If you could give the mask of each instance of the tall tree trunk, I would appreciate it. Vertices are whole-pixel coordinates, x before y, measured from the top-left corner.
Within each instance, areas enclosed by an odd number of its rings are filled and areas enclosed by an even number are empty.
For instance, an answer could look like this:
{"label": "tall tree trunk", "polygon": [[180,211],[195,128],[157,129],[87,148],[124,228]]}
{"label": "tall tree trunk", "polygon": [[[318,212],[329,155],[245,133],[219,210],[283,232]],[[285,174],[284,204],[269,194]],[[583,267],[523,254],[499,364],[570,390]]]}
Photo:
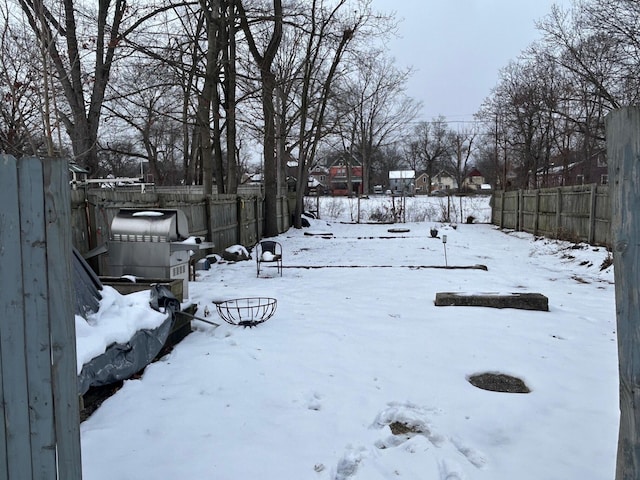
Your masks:
{"label": "tall tree trunk", "polygon": [[273,0],[273,31],[264,53],[259,52],[247,18],[246,12],[241,0],[236,0],[240,22],[246,37],[250,51],[260,71],[262,108],[264,117],[264,138],[263,147],[265,194],[265,236],[276,236],[279,232],[277,210],[277,165],[275,151],[276,146],[274,113],[274,94],[277,83],[275,75],[272,71],[273,62],[282,38],[283,19],[282,4],[281,0]]}
{"label": "tall tree trunk", "polygon": [[[217,63],[220,51],[220,45],[218,38],[220,19],[220,0],[200,0],[200,4],[205,14],[207,34],[207,47],[204,86],[198,100],[198,110],[196,118],[196,127],[198,134],[200,157],[202,161],[202,184],[205,195],[213,194],[214,156],[214,150],[219,151],[216,147],[219,143],[219,129],[215,121],[217,117],[217,111],[214,120],[214,129],[211,128],[211,108],[217,109],[219,104],[217,95],[218,69]],[[218,190],[225,187],[218,183]],[[213,129],[213,145],[210,137]]]}
{"label": "tall tree trunk", "polygon": [[278,234],[277,201],[278,197],[277,182],[278,173],[276,153],[275,120],[275,113],[273,96],[276,85],[276,76],[269,70],[262,70],[262,100],[264,120],[264,145],[263,152],[264,164],[265,204],[265,236],[273,236]]}
{"label": "tall tree trunk", "polygon": [[224,53],[225,93],[226,125],[227,193],[237,193],[239,181],[238,176],[238,165],[236,157],[236,59],[235,0],[226,0],[226,22],[226,46]]}
{"label": "tall tree trunk", "polygon": [[[198,145],[196,140],[198,135],[197,129],[189,127],[191,123],[189,117],[191,97],[194,91],[198,64],[198,46],[194,44],[190,53],[191,64],[188,71],[181,72],[182,76],[183,94],[182,117],[181,117],[183,128],[182,132],[184,145],[183,154],[183,177],[186,185],[190,185],[195,182],[196,174],[196,162]],[[206,27],[205,17],[204,12],[200,11],[195,31],[198,36]]]}

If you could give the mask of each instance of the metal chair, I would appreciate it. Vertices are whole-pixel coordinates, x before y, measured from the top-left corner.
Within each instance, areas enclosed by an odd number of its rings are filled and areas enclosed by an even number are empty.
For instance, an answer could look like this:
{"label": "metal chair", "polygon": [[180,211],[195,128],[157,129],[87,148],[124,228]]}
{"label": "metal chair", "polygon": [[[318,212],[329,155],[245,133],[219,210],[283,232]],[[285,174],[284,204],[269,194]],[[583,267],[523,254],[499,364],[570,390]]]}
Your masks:
{"label": "metal chair", "polygon": [[276,263],[277,272],[282,276],[282,245],[276,241],[270,240],[265,240],[258,243],[255,248],[257,269],[257,276],[260,276],[261,264],[264,263]]}

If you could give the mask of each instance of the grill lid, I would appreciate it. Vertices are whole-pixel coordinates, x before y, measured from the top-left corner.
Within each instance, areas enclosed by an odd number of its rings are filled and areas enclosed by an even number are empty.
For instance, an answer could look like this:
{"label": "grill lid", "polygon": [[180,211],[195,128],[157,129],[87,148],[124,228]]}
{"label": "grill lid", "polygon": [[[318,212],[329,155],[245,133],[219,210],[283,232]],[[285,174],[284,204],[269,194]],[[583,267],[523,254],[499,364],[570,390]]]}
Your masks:
{"label": "grill lid", "polygon": [[127,241],[142,241],[173,242],[185,240],[189,237],[187,218],[181,210],[163,209],[121,209],[112,221],[111,228],[112,240]]}

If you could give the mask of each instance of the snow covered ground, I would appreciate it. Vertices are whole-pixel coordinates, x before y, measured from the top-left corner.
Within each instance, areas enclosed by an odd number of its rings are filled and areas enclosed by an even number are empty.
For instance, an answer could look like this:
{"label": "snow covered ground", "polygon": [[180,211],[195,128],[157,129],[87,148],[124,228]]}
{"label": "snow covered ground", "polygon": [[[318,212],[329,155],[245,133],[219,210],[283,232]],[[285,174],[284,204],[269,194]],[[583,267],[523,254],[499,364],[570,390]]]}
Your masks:
{"label": "snow covered ground", "polygon": [[[283,244],[284,270],[281,277],[268,265],[257,279],[255,261],[215,264],[189,285],[191,301],[222,325],[216,328],[195,320],[194,331],[169,354],[147,368],[141,378],[129,381],[81,425],[84,480],[167,479],[369,480],[388,479],[594,480],[614,477],[618,424],[618,382],[613,267],[600,270],[609,253],[603,248],[539,239],[524,233],[504,232],[489,224],[449,224],[411,219],[420,208],[407,205],[408,223],[392,225],[346,224],[338,220],[352,220],[353,202],[333,216],[328,213],[305,229],[289,231],[275,238]],[[540,292],[549,298],[550,312],[474,307],[435,307],[436,292]],[[213,300],[256,296],[277,298],[277,310],[272,318],[251,330],[226,324],[217,316]],[[484,372],[506,373],[522,379],[532,391],[526,394],[492,392],[473,387],[467,377]],[[486,202],[462,212],[487,221]],[[487,269],[435,269],[445,264],[445,234],[448,266],[486,265]],[[408,425],[409,433],[393,435],[389,426],[397,422]],[[407,228],[409,232],[391,233],[389,228]],[[440,238],[430,238],[434,226]]]}

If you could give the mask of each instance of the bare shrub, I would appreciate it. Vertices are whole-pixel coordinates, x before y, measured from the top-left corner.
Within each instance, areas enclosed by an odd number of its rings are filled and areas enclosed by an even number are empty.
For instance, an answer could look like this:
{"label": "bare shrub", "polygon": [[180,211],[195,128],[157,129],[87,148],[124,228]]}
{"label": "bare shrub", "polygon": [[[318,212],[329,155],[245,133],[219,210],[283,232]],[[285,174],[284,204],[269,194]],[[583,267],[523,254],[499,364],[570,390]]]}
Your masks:
{"label": "bare shrub", "polygon": [[407,209],[407,221],[412,222],[428,222],[437,221],[438,217],[439,210],[436,205],[430,204],[414,204],[411,209]]}
{"label": "bare shrub", "polygon": [[613,265],[613,258],[612,254],[608,250],[607,256],[603,261],[601,265],[600,266],[600,270],[602,271]]}
{"label": "bare shrub", "polygon": [[343,202],[343,199],[335,197],[331,197],[329,198],[325,198],[323,204],[323,210],[322,214],[323,218],[328,218],[335,219],[339,218],[344,214],[345,208],[345,202]]}
{"label": "bare shrub", "polygon": [[394,220],[394,215],[390,208],[385,205],[381,205],[374,208],[369,214],[369,220],[371,221],[384,223],[393,222]]}

